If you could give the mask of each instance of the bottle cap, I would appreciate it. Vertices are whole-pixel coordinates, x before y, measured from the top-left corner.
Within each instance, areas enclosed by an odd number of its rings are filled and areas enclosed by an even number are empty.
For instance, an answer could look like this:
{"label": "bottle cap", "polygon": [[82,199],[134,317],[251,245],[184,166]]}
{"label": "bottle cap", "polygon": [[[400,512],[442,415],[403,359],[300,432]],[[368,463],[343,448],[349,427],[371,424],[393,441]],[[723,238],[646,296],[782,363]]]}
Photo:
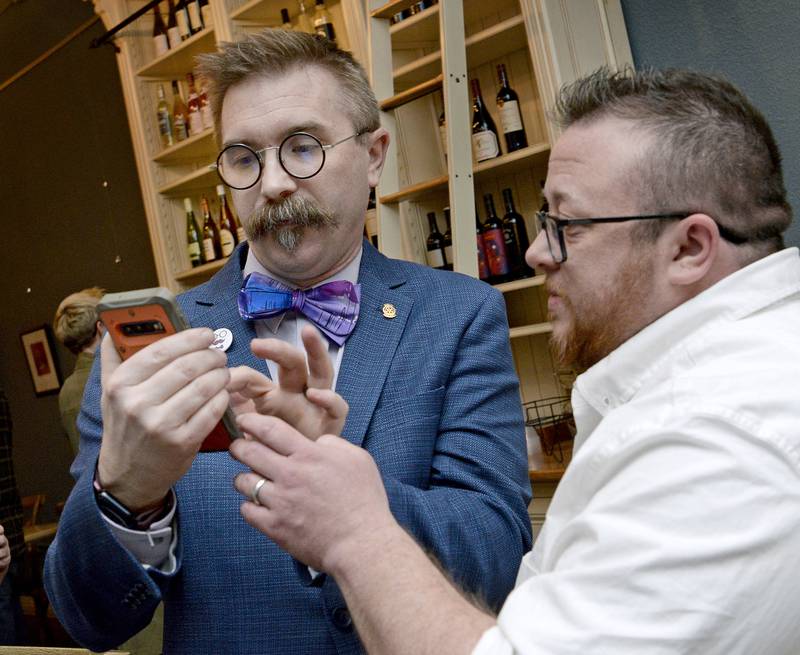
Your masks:
{"label": "bottle cap", "polygon": [[189,198],[184,198],[184,204],[185,210],[187,213],[193,211],[191,199]]}

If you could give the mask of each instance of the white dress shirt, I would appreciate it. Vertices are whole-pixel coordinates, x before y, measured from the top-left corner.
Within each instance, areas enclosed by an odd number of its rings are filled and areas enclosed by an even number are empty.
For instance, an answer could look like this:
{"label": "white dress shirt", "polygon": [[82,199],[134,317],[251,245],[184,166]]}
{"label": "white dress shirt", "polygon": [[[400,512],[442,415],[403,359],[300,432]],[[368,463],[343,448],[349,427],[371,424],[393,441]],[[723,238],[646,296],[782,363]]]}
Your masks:
{"label": "white dress shirt", "polygon": [[[174,553],[177,545],[177,531],[173,530],[173,522],[178,503],[173,503],[173,508],[169,514],[155,523],[146,531],[134,531],[117,524],[103,514],[103,516],[120,542],[124,544],[145,568],[156,568],[166,574],[174,573],[177,563]],[[306,317],[293,311],[289,311],[281,315],[267,319],[255,321],[255,331],[259,338],[278,338],[306,352],[300,336],[304,325],[311,323]],[[359,249],[356,255],[342,270],[320,282],[317,286],[336,280],[346,280],[356,285],[363,251]],[[298,288],[269,272],[256,258],[250,248],[243,271],[243,278],[253,272],[262,273],[294,288]],[[334,371],[334,390],[343,354],[344,347],[329,341],[329,354]],[[277,382],[278,378],[278,365],[270,360],[265,360],[272,379]],[[312,577],[318,573],[309,568]]]}
{"label": "white dress shirt", "polygon": [[534,548],[522,560],[517,583],[498,617],[498,625],[485,633],[473,653],[480,655],[565,653],[654,654],[795,654],[800,648],[800,328],[800,260],[795,247],[763,259],[731,275],[648,326],[578,378],[572,398],[577,427],[574,456],[554,496]]}

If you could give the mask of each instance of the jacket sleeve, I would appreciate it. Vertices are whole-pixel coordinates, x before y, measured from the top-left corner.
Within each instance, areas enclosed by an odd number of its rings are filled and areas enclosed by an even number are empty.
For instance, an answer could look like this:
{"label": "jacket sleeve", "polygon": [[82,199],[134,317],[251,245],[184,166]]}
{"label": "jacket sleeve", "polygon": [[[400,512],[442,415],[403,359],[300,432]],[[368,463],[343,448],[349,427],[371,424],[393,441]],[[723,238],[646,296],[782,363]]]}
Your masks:
{"label": "jacket sleeve", "polygon": [[510,351],[509,330],[502,296],[495,289],[487,289],[488,293],[477,305],[477,309],[461,334],[437,415],[438,426],[428,487],[420,488],[385,476],[384,480],[393,515],[423,546],[430,551],[461,587],[475,594],[492,608],[498,609],[514,585],[521,557],[531,548],[532,532],[527,507],[532,495],[528,473],[527,452],[518,383]]}
{"label": "jacket sleeve", "polygon": [[[70,470],[76,483],[64,507],[57,534],[46,555],[44,571],[45,588],[55,613],[70,636],[83,646],[95,651],[104,651],[117,646],[148,625],[166,587],[175,574],[169,576],[152,569],[146,569],[116,538],[101,514],[94,497],[93,479],[102,433],[100,405],[100,358],[98,354],[86,386],[78,426],[81,436],[80,450]],[[178,540],[176,574],[180,566],[180,540]]]}

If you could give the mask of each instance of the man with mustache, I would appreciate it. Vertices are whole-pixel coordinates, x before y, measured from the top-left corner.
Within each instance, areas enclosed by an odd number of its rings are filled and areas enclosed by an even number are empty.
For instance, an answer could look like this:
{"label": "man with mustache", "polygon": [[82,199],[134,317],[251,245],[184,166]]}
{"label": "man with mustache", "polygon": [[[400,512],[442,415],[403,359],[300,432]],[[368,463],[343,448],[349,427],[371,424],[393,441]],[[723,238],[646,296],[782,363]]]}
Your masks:
{"label": "man with mustache", "polygon": [[[538,214],[541,230],[527,253],[528,264],[546,272],[554,342],[564,362],[581,370],[571,396],[577,427],[574,456],[556,492],[533,550],[522,559],[517,584],[497,617],[463,596],[392,517],[377,468],[367,453],[330,434],[313,442],[280,419],[249,413],[239,423],[255,439],[234,444],[230,451],[253,471],[237,477],[236,486],[246,499],[253,480],[264,479],[262,507],[246,501],[243,516],[300,560],[336,578],[367,650],[378,653],[521,655],[593,653],[770,654],[796,653],[800,639],[797,612],[800,582],[800,410],[796,381],[800,363],[800,261],[797,248],[784,248],[782,234],[791,222],[777,145],[764,118],[732,84],[717,77],[680,70],[611,73],[603,69],[563,89],[557,109],[565,130],[551,152],[545,192],[550,212]],[[361,498],[358,515],[346,510]]]}
{"label": "man with mustache", "polygon": [[[471,278],[385,258],[361,237],[369,193],[377,184],[388,145],[388,133],[380,126],[377,102],[360,65],[329,41],[304,33],[267,30],[202,58],[200,71],[208,82],[220,146],[217,167],[243,220],[249,239],[210,281],[178,298],[195,328],[161,340],[121,363],[108,339],[102,345],[102,371],[95,365],[79,419],[82,446],[71,471],[77,480],[46,561],[46,588],[59,619],[76,641],[97,651],[112,648],[146,625],[159,601],[164,600],[164,653],[360,653],[363,649],[338,586],[331,577],[299,563],[243,520],[233,478],[248,469],[224,452],[197,452],[230,401],[237,410],[280,415],[313,439],[330,432],[339,433],[377,462],[396,519],[432,553],[451,575],[490,607],[498,607],[513,586],[517,562],[531,544],[527,460],[518,386],[511,359],[504,303],[498,291]],[[110,494],[128,515],[124,525],[99,511],[97,494]],[[233,338],[226,353],[211,348],[211,328],[227,328]],[[251,502],[262,502],[265,480],[254,480],[249,491]],[[358,515],[361,499],[347,510]]]}

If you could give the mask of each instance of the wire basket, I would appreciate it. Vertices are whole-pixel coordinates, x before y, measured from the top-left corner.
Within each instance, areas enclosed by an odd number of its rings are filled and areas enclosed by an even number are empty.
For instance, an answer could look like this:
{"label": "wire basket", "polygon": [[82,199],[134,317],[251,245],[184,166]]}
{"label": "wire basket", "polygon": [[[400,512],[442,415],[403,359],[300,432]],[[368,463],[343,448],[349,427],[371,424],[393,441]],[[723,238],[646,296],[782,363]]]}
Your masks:
{"label": "wire basket", "polygon": [[561,445],[573,440],[576,432],[574,418],[568,396],[556,396],[533,401],[524,404],[526,420],[526,426],[533,427],[538,436],[542,451],[546,456],[551,457],[560,463],[564,461],[564,450]]}

